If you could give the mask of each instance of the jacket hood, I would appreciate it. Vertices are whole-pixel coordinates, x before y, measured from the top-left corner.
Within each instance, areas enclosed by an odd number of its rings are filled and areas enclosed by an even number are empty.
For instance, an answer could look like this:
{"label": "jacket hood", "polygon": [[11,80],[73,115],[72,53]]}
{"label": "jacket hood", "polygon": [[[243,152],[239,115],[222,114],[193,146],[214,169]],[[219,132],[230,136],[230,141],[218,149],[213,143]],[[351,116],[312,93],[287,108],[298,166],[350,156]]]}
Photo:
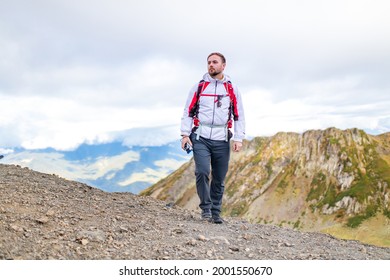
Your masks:
{"label": "jacket hood", "polygon": [[207,73],[203,75],[203,80],[205,81],[212,82],[219,81],[223,83],[226,82],[231,81],[230,76],[229,76],[225,74],[224,75],[223,79],[222,80],[218,80],[211,77],[209,73]]}

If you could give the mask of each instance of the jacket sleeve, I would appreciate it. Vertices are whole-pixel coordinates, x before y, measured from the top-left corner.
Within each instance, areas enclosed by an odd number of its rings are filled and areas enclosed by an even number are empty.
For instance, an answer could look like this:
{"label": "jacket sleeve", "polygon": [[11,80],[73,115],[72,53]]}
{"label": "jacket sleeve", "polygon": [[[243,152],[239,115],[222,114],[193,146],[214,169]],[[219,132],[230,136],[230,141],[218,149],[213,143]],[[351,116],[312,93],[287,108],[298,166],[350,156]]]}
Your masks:
{"label": "jacket sleeve", "polygon": [[189,116],[189,112],[191,104],[193,104],[194,100],[195,98],[196,100],[197,86],[193,86],[188,95],[186,102],[181,120],[181,128],[180,126],[181,135],[184,135],[189,136],[192,130],[193,120],[193,118]]}
{"label": "jacket sleeve", "polygon": [[242,142],[245,137],[245,121],[244,108],[242,100],[242,97],[240,92],[236,86],[234,86],[234,91],[236,96],[237,104],[238,116],[238,120],[234,121],[234,133],[233,140],[235,141]]}

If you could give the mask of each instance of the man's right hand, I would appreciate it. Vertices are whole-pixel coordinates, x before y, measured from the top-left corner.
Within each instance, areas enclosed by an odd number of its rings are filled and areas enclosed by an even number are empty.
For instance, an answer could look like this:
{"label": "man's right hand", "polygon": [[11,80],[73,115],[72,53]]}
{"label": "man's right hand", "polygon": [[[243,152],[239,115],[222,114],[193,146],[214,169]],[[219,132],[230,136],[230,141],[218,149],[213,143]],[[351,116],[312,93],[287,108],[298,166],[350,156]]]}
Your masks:
{"label": "man's right hand", "polygon": [[189,136],[183,136],[181,142],[181,147],[184,151],[185,144],[188,143],[192,146],[192,143]]}

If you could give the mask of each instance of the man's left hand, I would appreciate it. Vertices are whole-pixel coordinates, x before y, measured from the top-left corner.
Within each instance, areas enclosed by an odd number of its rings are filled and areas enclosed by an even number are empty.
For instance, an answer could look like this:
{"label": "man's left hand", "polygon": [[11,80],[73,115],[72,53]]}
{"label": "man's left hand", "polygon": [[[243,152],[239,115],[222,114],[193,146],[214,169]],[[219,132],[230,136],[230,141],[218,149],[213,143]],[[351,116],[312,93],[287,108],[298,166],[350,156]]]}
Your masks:
{"label": "man's left hand", "polygon": [[242,142],[234,141],[233,144],[233,151],[235,152],[239,152],[241,150],[242,146]]}

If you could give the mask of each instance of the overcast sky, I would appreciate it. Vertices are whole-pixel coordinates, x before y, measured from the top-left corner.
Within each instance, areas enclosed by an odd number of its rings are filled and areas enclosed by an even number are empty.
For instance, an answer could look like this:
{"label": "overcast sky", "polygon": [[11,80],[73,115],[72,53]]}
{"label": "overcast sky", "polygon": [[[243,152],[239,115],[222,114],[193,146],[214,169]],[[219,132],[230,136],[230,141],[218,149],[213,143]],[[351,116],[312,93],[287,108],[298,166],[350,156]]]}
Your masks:
{"label": "overcast sky", "polygon": [[189,89],[198,82],[206,71],[206,56],[215,50],[224,53],[227,59],[226,73],[239,88],[243,96],[249,136],[267,136],[282,131],[303,132],[310,129],[323,129],[329,127],[348,128],[357,127],[375,135],[390,131],[390,2],[386,0],[323,0],[222,1],[200,0],[187,1],[127,0],[0,0],[0,147],[22,147],[30,149],[51,147],[60,150],[71,150],[83,143],[99,143],[117,140],[129,145],[143,144],[158,145],[179,139],[180,118]]}

